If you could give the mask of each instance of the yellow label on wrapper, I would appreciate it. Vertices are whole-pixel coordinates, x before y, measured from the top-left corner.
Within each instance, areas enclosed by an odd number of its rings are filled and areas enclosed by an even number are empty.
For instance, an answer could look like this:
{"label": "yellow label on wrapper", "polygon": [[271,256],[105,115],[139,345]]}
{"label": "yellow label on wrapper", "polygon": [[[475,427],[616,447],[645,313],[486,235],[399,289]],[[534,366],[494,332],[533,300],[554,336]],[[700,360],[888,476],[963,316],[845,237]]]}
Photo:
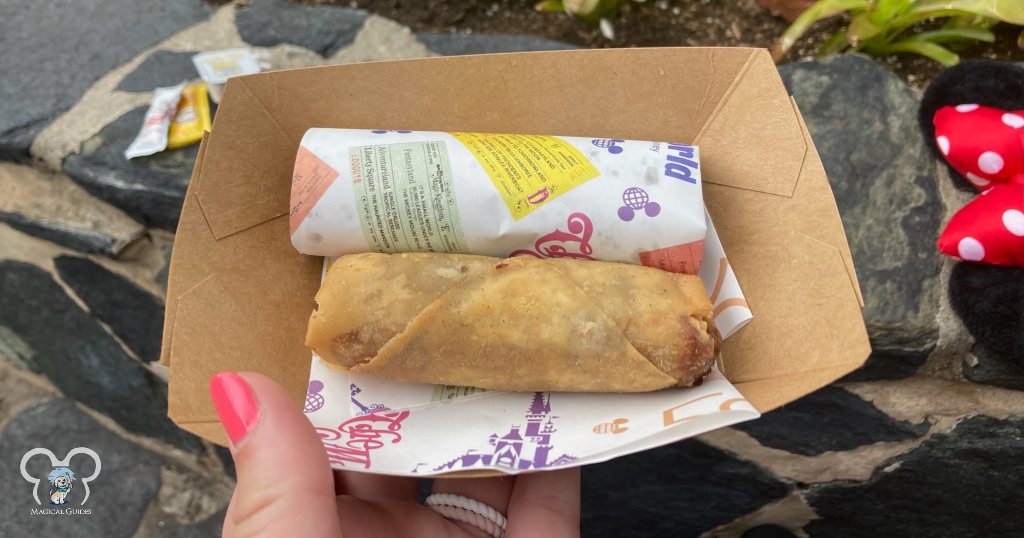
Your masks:
{"label": "yellow label on wrapper", "polygon": [[518,220],[573,188],[599,175],[598,171],[582,153],[567,141],[551,136],[491,134],[455,132],[451,134],[470,150],[487,173],[504,200],[513,218]]}

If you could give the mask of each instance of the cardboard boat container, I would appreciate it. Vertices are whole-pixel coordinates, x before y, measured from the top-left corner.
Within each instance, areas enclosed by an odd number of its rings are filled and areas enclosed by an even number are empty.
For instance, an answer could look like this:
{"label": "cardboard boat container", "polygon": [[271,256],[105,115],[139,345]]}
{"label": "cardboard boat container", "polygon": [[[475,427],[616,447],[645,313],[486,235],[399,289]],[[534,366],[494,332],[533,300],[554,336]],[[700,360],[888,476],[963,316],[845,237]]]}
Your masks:
{"label": "cardboard boat container", "polygon": [[171,261],[161,359],[169,368],[169,416],[184,429],[220,444],[227,441],[208,394],[209,376],[221,370],[256,371],[278,380],[302,407],[311,357],[302,340],[320,278],[322,259],[297,254],[290,243],[288,216],[292,167],[300,139],[309,127],[330,127],[542,134],[682,142],[700,145],[705,200],[755,318],[723,344],[724,373],[758,410],[765,412],[814,391],[862,365],[871,351],[861,313],[863,302],[846,237],[824,169],[799,112],[766,50],[741,48],[660,48],[587,50],[450,57],[367,63],[283,71],[230,78],[211,131],[202,143],[184,203]]}

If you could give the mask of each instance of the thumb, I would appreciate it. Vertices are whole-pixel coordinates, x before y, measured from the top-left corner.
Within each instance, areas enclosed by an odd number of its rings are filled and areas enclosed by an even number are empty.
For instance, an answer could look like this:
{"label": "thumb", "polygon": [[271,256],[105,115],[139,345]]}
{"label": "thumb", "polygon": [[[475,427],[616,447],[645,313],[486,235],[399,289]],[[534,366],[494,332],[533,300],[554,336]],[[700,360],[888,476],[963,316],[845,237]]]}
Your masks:
{"label": "thumb", "polygon": [[336,537],[340,535],[332,473],[320,439],[307,419],[286,392],[272,380],[255,373],[220,372],[210,379],[210,392],[219,417],[231,441],[230,449],[236,465],[237,485],[225,519],[224,536],[271,536]]}

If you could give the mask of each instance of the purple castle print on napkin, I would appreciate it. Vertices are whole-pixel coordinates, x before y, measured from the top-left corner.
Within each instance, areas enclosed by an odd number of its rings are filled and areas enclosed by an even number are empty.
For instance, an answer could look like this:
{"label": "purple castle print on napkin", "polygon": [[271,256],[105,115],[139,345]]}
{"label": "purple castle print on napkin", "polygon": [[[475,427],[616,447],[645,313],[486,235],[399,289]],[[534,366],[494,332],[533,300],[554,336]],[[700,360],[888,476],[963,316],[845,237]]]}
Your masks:
{"label": "purple castle print on napkin", "polygon": [[551,416],[550,395],[538,391],[533,397],[525,418],[526,428],[522,429],[519,425],[512,426],[506,434],[499,436],[496,432],[490,435],[488,441],[492,448],[485,450],[468,449],[465,453],[433,469],[437,471],[483,467],[497,467],[517,470],[540,469],[562,465],[575,461],[575,457],[564,453],[556,458],[551,458],[554,448],[551,437],[557,432],[553,420],[559,417]]}
{"label": "purple castle print on napkin", "polygon": [[390,409],[381,403],[374,403],[367,406],[363,404],[355,397],[363,390],[353,383],[350,386],[350,399],[353,405],[359,408],[360,412],[355,415],[358,416],[363,416],[372,413],[386,411],[390,411]]}

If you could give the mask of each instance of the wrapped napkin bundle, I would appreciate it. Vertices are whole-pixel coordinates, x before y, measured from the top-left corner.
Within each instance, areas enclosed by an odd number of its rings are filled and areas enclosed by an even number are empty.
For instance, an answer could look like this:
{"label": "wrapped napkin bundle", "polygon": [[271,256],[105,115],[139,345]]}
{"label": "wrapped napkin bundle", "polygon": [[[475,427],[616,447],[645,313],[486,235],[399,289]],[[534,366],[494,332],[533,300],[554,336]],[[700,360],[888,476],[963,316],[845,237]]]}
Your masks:
{"label": "wrapped napkin bundle", "polygon": [[333,129],[309,129],[303,138],[294,165],[291,195],[290,227],[292,244],[303,254],[331,256],[365,252],[434,252],[467,253],[501,257],[576,258],[641,264],[694,275],[700,270],[703,243],[707,230],[703,202],[698,148],[690,145],[615,139],[483,133]]}
{"label": "wrapped napkin bundle", "polygon": [[345,256],[333,263],[317,296],[318,306],[310,318],[306,342],[329,366],[406,382],[465,385],[493,390],[591,392],[641,392],[696,384],[710,370],[718,351],[718,341],[710,303],[699,278],[634,265],[565,259],[540,260],[529,256],[503,259],[469,255],[421,253],[392,255],[371,253]]}

